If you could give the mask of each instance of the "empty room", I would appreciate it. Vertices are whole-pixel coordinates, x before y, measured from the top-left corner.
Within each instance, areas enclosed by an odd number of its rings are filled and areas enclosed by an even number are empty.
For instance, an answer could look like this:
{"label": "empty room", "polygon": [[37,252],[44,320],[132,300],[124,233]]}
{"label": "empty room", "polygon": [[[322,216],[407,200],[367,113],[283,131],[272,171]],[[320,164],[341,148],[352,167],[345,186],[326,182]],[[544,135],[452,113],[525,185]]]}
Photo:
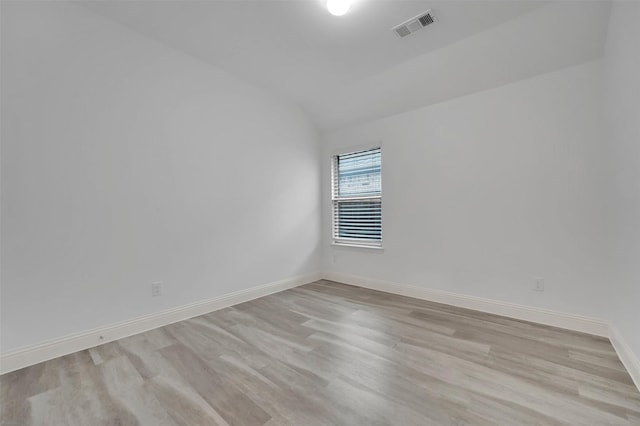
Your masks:
{"label": "empty room", "polygon": [[640,425],[640,0],[0,0],[1,197],[0,262],[0,426],[200,426],[339,426]]}

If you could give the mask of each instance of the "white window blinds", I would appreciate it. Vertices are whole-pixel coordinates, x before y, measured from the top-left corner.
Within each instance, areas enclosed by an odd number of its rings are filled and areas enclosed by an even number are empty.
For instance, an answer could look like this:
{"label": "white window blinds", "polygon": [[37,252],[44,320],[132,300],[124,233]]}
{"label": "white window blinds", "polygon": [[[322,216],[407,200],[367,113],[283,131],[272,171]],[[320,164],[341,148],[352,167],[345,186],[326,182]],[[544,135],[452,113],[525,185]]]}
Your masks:
{"label": "white window blinds", "polygon": [[348,244],[380,246],[382,239],[382,219],[381,199],[382,195],[381,180],[381,148],[377,148],[369,150],[333,156],[332,173],[333,229],[333,242]]}

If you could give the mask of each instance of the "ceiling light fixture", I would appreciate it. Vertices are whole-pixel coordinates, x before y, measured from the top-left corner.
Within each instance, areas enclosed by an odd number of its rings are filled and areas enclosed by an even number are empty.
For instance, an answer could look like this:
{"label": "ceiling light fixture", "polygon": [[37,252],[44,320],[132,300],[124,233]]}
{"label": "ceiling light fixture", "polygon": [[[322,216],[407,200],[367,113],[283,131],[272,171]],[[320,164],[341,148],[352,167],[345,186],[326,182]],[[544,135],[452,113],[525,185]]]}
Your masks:
{"label": "ceiling light fixture", "polygon": [[341,16],[347,13],[351,6],[352,0],[327,0],[326,5],[327,8],[330,13],[335,16]]}

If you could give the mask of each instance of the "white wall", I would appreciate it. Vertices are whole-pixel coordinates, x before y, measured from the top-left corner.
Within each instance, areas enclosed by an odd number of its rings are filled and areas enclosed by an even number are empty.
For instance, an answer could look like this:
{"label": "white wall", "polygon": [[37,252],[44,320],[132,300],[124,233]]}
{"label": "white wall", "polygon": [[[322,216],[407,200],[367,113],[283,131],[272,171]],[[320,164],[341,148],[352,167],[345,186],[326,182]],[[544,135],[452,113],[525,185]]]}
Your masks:
{"label": "white wall", "polygon": [[[602,63],[597,61],[326,134],[322,138],[319,158],[315,131],[299,110],[220,71],[68,3],[3,2],[1,35],[2,261],[0,296],[1,352],[50,339],[320,269],[612,319],[636,352],[640,353],[638,302],[640,298],[640,105],[638,41],[639,5],[633,2],[614,3],[604,64],[605,127],[602,118]],[[330,246],[329,157],[333,151],[381,143],[383,147],[384,251]],[[164,281],[164,297],[150,298],[150,283]],[[546,292],[532,292],[533,277],[546,278]],[[319,265],[318,242],[322,238],[323,265]],[[320,203],[324,218],[320,233]]]}
{"label": "white wall", "polygon": [[[601,95],[602,63],[595,61],[490,90],[323,135],[323,268],[327,271],[448,291],[604,318],[608,318],[608,288],[604,275],[604,234]],[[379,142],[383,148],[383,251],[332,246],[330,242],[331,214],[329,185],[330,155],[337,150]],[[547,290],[541,293],[532,291],[534,277],[545,277]]]}
{"label": "white wall", "polygon": [[[221,71],[127,30],[78,6],[59,2],[2,2],[2,222],[1,351],[5,352],[31,344],[196,301],[318,270],[320,229],[320,189],[316,132],[299,111]],[[152,281],[164,281],[164,296],[151,299],[150,286]]]}
{"label": "white wall", "polygon": [[607,205],[609,209],[610,258],[612,275],[610,284],[614,302],[611,319],[640,359],[640,47],[640,3],[618,1],[613,4],[605,53],[605,113],[607,125],[606,144],[610,162]]}

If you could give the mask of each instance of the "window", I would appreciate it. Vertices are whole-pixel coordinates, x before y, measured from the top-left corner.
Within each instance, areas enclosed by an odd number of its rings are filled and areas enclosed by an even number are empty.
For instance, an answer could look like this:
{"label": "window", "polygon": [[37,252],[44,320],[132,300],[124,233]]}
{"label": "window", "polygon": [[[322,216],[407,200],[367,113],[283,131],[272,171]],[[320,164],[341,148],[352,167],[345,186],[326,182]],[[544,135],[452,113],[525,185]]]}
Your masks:
{"label": "window", "polygon": [[332,167],[333,234],[334,243],[341,244],[380,247],[382,242],[381,203],[382,194],[381,187],[381,148],[377,148],[368,150],[333,156]]}

